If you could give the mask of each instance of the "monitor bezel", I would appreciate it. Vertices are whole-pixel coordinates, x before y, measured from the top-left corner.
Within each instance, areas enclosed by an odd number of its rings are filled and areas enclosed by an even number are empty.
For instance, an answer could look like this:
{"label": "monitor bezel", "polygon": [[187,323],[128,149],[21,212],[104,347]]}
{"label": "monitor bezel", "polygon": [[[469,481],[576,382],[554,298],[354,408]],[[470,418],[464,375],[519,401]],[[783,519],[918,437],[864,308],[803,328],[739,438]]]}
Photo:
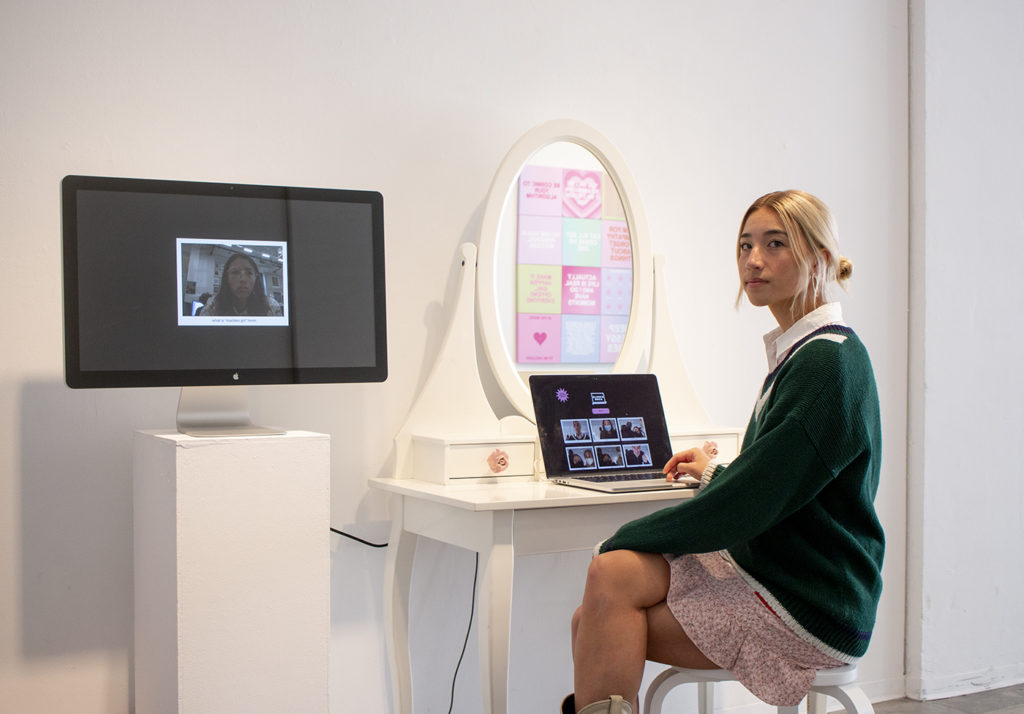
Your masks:
{"label": "monitor bezel", "polygon": [[[384,382],[388,373],[383,196],[378,191],[285,186],[78,175],[66,175],[61,182],[65,382],[71,388],[175,387],[237,385],[356,383]],[[80,343],[79,281],[77,196],[81,190],[208,196],[342,202],[368,205],[371,209],[374,335],[374,365],[366,366],[249,368],[245,369],[207,369],[82,370],[81,366]]]}

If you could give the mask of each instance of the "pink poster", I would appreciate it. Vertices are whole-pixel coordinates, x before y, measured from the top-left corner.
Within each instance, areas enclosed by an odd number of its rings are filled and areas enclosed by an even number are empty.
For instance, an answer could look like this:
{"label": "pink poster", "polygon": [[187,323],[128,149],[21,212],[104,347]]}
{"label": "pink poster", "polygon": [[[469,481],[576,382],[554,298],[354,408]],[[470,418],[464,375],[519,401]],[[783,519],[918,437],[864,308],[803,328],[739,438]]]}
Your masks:
{"label": "pink poster", "polygon": [[521,171],[519,186],[519,214],[531,216],[562,216],[562,169],[553,167],[527,166]]}
{"label": "pink poster", "polygon": [[516,299],[516,362],[545,364],[614,362],[618,357],[630,313],[633,265],[630,234],[615,185],[602,171],[543,166],[526,166],[520,174],[518,200]]}
{"label": "pink poster", "polygon": [[567,314],[585,314],[596,315],[601,313],[601,269],[584,267],[564,266],[562,280],[562,313]]}
{"label": "pink poster", "polygon": [[632,270],[604,269],[602,276],[601,315],[628,315],[630,310],[632,289]]}
{"label": "pink poster", "polygon": [[517,332],[517,361],[527,363],[557,363],[561,361],[561,315],[539,315],[520,313],[518,317]]}
{"label": "pink poster", "polygon": [[564,213],[565,217],[584,218],[601,218],[602,194],[602,172],[571,169],[565,169],[563,177],[563,201]]}
{"label": "pink poster", "polygon": [[518,263],[523,264],[548,265],[562,265],[562,227],[563,219],[558,216],[530,216],[524,215],[519,217],[518,236]]}
{"label": "pink poster", "polygon": [[602,224],[602,244],[603,250],[602,265],[606,267],[631,269],[632,265],[630,233],[627,224],[623,221],[612,221],[604,220]]}

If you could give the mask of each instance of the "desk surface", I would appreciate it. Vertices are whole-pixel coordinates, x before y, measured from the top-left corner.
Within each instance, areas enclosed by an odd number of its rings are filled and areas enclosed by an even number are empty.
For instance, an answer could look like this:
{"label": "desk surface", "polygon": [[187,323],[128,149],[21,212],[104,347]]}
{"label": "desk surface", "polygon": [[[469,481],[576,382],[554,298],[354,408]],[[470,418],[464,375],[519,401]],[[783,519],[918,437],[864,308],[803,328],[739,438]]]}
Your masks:
{"label": "desk surface", "polygon": [[373,478],[369,480],[370,486],[383,490],[472,511],[514,510],[658,501],[671,501],[692,497],[696,492],[696,488],[683,488],[668,490],[633,492],[613,494],[554,484],[546,481],[515,481],[507,483],[474,483],[442,485],[413,479]]}

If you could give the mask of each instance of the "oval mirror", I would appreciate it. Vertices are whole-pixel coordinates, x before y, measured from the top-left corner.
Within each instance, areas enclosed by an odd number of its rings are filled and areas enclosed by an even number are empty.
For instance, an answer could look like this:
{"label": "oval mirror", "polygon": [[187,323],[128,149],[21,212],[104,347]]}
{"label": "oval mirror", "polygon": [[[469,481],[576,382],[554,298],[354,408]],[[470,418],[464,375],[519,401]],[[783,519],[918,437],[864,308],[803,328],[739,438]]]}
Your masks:
{"label": "oval mirror", "polygon": [[637,187],[621,156],[606,138],[584,123],[558,119],[532,129],[517,142],[502,161],[492,183],[485,207],[478,249],[477,299],[482,345],[499,386],[518,413],[533,421],[533,408],[528,386],[529,374],[544,372],[580,373],[637,371],[649,340],[652,303],[652,268],[646,222]]}

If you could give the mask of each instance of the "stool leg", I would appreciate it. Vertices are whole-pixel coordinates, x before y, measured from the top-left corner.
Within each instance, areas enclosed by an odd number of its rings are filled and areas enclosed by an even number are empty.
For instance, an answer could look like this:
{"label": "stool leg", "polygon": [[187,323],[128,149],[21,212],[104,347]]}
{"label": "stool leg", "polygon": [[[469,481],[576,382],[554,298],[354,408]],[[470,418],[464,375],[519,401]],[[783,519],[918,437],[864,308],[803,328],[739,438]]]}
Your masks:
{"label": "stool leg", "polygon": [[713,714],[714,710],[714,702],[715,682],[698,682],[698,710],[699,714]]}
{"label": "stool leg", "polygon": [[858,686],[852,685],[815,687],[814,691],[820,694],[822,698],[831,697],[838,700],[848,714],[874,714],[873,706],[868,698]]}
{"label": "stool leg", "polygon": [[662,714],[662,708],[665,697],[675,686],[693,681],[680,673],[671,669],[664,671],[655,678],[648,687],[643,704],[643,714]]}
{"label": "stool leg", "polygon": [[807,703],[807,714],[827,714],[827,709],[828,697],[824,694],[815,691],[811,691],[808,696]]}
{"label": "stool leg", "polygon": [[778,706],[777,709],[778,714],[799,714],[799,705],[795,706]]}

